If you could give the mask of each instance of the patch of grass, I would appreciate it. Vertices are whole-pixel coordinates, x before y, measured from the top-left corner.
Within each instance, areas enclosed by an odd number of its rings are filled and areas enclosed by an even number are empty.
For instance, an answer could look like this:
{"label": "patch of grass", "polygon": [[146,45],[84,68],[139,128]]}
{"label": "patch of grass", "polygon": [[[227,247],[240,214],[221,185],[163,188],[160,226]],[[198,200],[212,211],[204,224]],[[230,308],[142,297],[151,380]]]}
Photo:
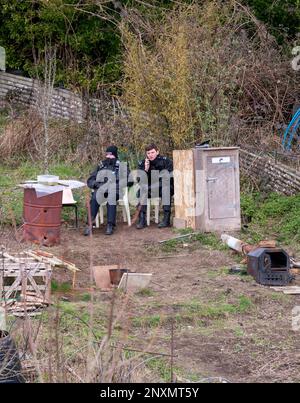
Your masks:
{"label": "patch of grass", "polygon": [[147,361],[146,366],[152,371],[153,371],[158,374],[162,381],[166,382],[170,382],[171,380],[171,370],[170,363],[165,360],[167,359],[154,357]]}
{"label": "patch of grass", "polygon": [[213,249],[222,251],[226,251],[229,250],[227,246],[223,244],[216,234],[210,233],[209,234],[205,233],[200,233],[196,234],[191,237],[191,241],[196,241],[200,243],[202,245],[210,247]]}
{"label": "patch of grass", "polygon": [[288,295],[278,292],[275,292],[269,295],[271,296],[269,296],[273,301],[284,302],[289,302],[291,301],[291,297]]}
{"label": "patch of grass", "polygon": [[137,296],[145,297],[149,297],[154,296],[154,294],[153,290],[152,290],[148,288],[145,288],[141,290],[136,293]]}
{"label": "patch of grass", "polygon": [[161,250],[166,253],[171,252],[173,252],[177,250],[178,248],[182,243],[182,242],[183,241],[174,239],[175,240],[170,240],[163,243],[161,247]]}
{"label": "patch of grass", "polygon": [[183,382],[187,381],[195,383],[198,383],[205,378],[209,378],[211,374],[203,369],[202,370],[203,372],[201,373],[191,372],[191,370],[189,369],[177,366],[175,371],[178,376],[179,379],[178,380],[179,382],[183,381]]}
{"label": "patch of grass", "polygon": [[267,196],[260,193],[242,193],[241,198],[241,206],[243,219],[249,225],[243,235],[243,239],[251,244],[267,238],[275,238],[279,242],[286,245],[295,246],[299,251],[300,231],[300,217],[299,213],[300,207],[300,195],[290,196],[286,196],[276,193],[269,193]]}
{"label": "patch of grass", "polygon": [[244,313],[250,311],[254,306],[254,305],[251,300],[251,299],[246,296],[242,295],[240,295],[238,299],[238,303],[236,307],[237,307],[237,312],[242,313]]}
{"label": "patch of grass", "polygon": [[147,327],[154,328],[160,326],[162,323],[162,319],[160,315],[152,315],[148,316],[142,316],[136,317],[132,319],[132,325],[135,327]]}
{"label": "patch of grass", "polygon": [[215,279],[223,275],[225,275],[229,274],[229,268],[227,267],[220,267],[222,268],[217,268],[213,270],[209,270],[207,273],[208,278],[211,279]]}
{"label": "patch of grass", "polygon": [[239,275],[240,277],[241,282],[247,283],[251,283],[255,282],[254,278],[250,275],[246,274],[248,275]]}
{"label": "patch of grass", "polygon": [[[220,299],[209,302],[204,302],[194,299],[177,304],[173,306],[175,313],[173,317],[177,326],[185,325],[188,324],[195,327],[207,327],[206,319],[216,322],[228,317],[228,315],[234,315],[243,314],[251,311],[254,307],[254,305],[248,297],[244,295],[240,295],[236,297],[236,301],[233,303],[226,302],[226,296],[222,295]],[[172,318],[168,315],[164,316],[157,314],[141,316],[132,318],[132,325],[136,328],[156,328],[160,326],[164,327],[167,324],[169,324]]]}
{"label": "patch of grass", "polygon": [[0,136],[2,130],[5,126],[7,122],[9,116],[7,111],[3,110],[1,110],[0,113]]}
{"label": "patch of grass", "polygon": [[234,330],[234,335],[237,337],[244,337],[245,335],[245,331],[239,326],[237,327],[235,327]]}
{"label": "patch of grass", "polygon": [[51,282],[51,288],[52,292],[69,292],[71,290],[72,286],[71,284],[67,282],[59,283],[55,280],[53,279]]}
{"label": "patch of grass", "polygon": [[191,228],[184,228],[182,229],[174,229],[174,232],[178,234],[179,235],[186,235],[191,233],[195,231]]}
{"label": "patch of grass", "polygon": [[220,301],[213,301],[210,303],[202,303],[201,301],[194,299],[188,302],[179,305],[183,311],[193,316],[213,319],[223,317],[229,314],[234,314],[245,313],[251,310],[254,306],[251,300],[247,297],[243,295],[240,295],[237,300],[234,304],[228,303],[222,300]]}
{"label": "patch of grass", "polygon": [[[191,247],[197,248],[201,245],[208,247],[215,250],[228,251],[228,247],[222,243],[220,239],[215,234],[197,233],[183,238],[175,239],[171,239],[165,242],[161,246],[161,250],[166,253],[175,251],[182,247],[183,244],[187,244]],[[179,230],[181,235],[187,235],[194,231],[188,228],[183,230]]]}
{"label": "patch of grass", "polygon": [[91,301],[91,295],[89,293],[85,293],[80,296],[80,300],[84,302],[88,302]]}

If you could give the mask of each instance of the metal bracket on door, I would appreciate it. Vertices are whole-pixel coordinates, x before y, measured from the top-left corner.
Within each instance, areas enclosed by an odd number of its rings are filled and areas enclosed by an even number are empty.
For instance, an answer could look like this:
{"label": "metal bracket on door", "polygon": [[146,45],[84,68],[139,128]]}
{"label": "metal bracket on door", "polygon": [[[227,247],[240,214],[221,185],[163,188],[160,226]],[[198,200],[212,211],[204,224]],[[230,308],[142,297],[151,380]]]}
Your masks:
{"label": "metal bracket on door", "polygon": [[218,179],[216,178],[207,178],[206,181],[209,182],[214,182]]}

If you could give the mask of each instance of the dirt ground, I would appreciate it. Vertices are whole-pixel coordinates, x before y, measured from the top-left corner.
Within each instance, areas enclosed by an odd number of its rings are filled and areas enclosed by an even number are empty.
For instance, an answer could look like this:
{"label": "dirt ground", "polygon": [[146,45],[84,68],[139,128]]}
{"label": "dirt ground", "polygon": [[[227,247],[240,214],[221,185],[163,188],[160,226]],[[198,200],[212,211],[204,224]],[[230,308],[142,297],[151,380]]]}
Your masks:
{"label": "dirt ground", "polygon": [[[166,353],[170,353],[171,335],[170,317],[174,322],[174,371],[178,380],[198,381],[204,378],[216,378],[221,377],[231,382],[300,382],[300,368],[299,333],[292,330],[292,309],[296,306],[300,306],[300,296],[287,296],[257,284],[251,277],[229,274],[227,269],[243,260],[229,250],[215,250],[198,242],[183,242],[171,247],[162,247],[157,241],[171,238],[177,236],[172,229],[157,229],[155,225],[139,231],[133,227],[129,228],[125,225],[119,225],[113,236],[105,236],[103,227],[95,231],[92,239],[82,236],[82,230],[63,228],[62,233],[61,244],[48,250],[52,253],[75,263],[81,270],[77,278],[76,289],[84,291],[90,288],[90,264],[100,265],[117,264],[134,272],[153,273],[153,280],[148,291],[134,296],[128,308],[135,325],[130,328],[130,347]],[[32,246],[16,243],[13,230],[5,230],[0,236],[0,243],[12,253]],[[59,283],[72,282],[72,276],[66,269],[55,269],[54,278]],[[157,379],[168,381],[163,375],[164,366],[169,366],[167,357],[162,365],[162,360],[157,361]],[[104,304],[109,302],[111,293],[100,293]]]}

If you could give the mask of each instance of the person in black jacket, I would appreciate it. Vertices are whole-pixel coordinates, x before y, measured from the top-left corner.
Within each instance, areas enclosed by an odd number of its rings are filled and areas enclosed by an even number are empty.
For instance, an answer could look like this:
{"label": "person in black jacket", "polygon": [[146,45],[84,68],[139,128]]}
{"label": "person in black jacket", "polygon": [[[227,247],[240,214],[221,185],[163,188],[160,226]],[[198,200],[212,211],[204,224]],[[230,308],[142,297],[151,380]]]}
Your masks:
{"label": "person in black jacket", "polygon": [[[146,147],[145,151],[146,153],[146,158],[139,162],[139,169],[143,171],[147,174],[147,188],[143,193],[146,197],[141,196],[139,210],[140,208],[139,217],[139,221],[137,225],[137,229],[141,229],[147,226],[146,219],[147,202],[146,198],[157,197],[162,198],[163,210],[164,215],[162,220],[157,227],[162,228],[170,226],[171,208],[171,199],[174,194],[173,169],[173,163],[171,159],[159,155],[159,148],[153,143]],[[141,185],[141,191],[143,186]]]}
{"label": "person in black jacket", "polygon": [[[93,190],[93,191],[90,203],[92,223],[93,224],[98,213],[100,205],[107,200],[107,226],[105,234],[111,236],[116,225],[116,205],[121,193],[125,187],[133,185],[133,182],[128,182],[128,178],[130,173],[128,164],[120,162],[118,158],[118,147],[111,145],[106,150],[106,159],[101,162],[91,174],[87,182],[88,187]],[[84,232],[84,235],[89,235],[91,231],[91,227],[87,227]],[[122,175],[121,168],[124,168],[124,165],[126,170],[125,175]]]}

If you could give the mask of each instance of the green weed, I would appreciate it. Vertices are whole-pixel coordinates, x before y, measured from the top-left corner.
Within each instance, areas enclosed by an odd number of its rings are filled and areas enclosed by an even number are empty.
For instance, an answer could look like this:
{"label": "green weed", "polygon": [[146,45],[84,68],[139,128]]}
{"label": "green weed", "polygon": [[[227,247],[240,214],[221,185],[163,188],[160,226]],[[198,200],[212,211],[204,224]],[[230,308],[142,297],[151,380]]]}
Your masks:
{"label": "green weed", "polygon": [[290,196],[286,196],[276,193],[271,193],[267,195],[257,193],[243,194],[241,198],[241,204],[243,219],[247,223],[248,227],[243,236],[243,240],[254,243],[267,238],[274,238],[282,244],[291,245],[298,247],[300,239],[300,217],[299,213],[300,209],[300,195]]}
{"label": "green weed", "polygon": [[51,290],[54,292],[69,292],[71,290],[72,286],[71,284],[67,282],[59,283],[55,280],[52,280],[51,283]]}

